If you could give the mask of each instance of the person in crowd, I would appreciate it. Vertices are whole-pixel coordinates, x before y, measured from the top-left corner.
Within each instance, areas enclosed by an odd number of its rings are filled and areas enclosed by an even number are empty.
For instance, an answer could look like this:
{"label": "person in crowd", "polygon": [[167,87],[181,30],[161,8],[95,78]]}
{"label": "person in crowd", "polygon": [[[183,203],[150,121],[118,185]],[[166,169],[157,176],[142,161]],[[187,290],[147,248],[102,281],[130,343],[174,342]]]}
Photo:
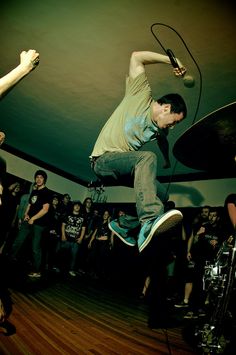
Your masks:
{"label": "person in crowd", "polygon": [[[139,297],[140,299],[144,299],[147,295],[149,290],[149,286],[151,281],[150,272],[150,270],[148,270],[147,273],[144,278],[144,282],[143,287],[141,293]],[[175,204],[174,201],[169,201],[169,200],[165,203],[164,207],[164,211],[166,212],[171,210],[175,208]],[[173,250],[173,248],[170,244],[170,250]],[[176,232],[176,228],[175,227],[174,232]],[[121,215],[123,215],[122,211],[121,210]],[[169,243],[172,244],[174,243]]]}
{"label": "person in crowd", "polygon": [[[6,75],[0,78],[0,100],[18,83],[34,69],[39,63],[39,53],[35,50],[29,49],[31,50],[21,52],[20,57],[20,64]],[[0,255],[0,315],[0,328],[4,329],[4,333],[10,335],[10,333],[15,331],[13,326],[9,328],[7,321],[12,309],[12,304],[10,296],[6,286],[4,277],[2,273],[4,269],[4,263],[2,260],[2,256]],[[2,197],[4,189],[4,179],[6,171],[6,161],[0,156],[0,207],[2,204]],[[5,137],[4,132],[0,132],[0,146],[4,143]]]}
{"label": "person in crowd", "polygon": [[16,231],[17,216],[20,200],[21,186],[19,182],[14,182],[16,183],[11,184],[8,188],[4,190],[3,197],[3,206],[0,211],[0,224],[1,228],[0,233],[0,253],[2,252],[7,240],[12,238],[12,236]]}
{"label": "person in crowd", "polygon": [[[0,78],[0,100],[18,83],[34,69],[39,63],[39,54],[36,50],[30,49],[31,50],[21,52],[20,57],[20,64],[15,68],[4,76]],[[6,165],[5,161],[1,157],[0,171],[3,177],[6,170]],[[2,145],[5,139],[5,135],[4,132],[0,132],[0,145]],[[2,191],[3,189],[2,180],[0,187]]]}
{"label": "person in crowd", "polygon": [[[142,291],[140,298],[145,298],[148,308],[148,326],[153,329],[176,327],[178,324],[178,320],[170,309],[170,300],[174,287],[174,270],[177,250],[184,236],[182,222],[173,228],[167,230],[163,233],[162,238],[154,238],[153,242],[153,247],[149,249],[149,253],[140,253],[141,271],[146,270],[144,275],[145,277]],[[170,211],[176,207],[174,201],[167,201],[164,205],[164,212]]]}
{"label": "person in crowd", "polygon": [[84,201],[83,202],[83,213],[86,220],[87,227],[86,234],[87,237],[90,237],[92,229],[93,217],[93,202],[91,198],[92,197],[86,197]]}
{"label": "person in crowd", "polygon": [[153,239],[153,247],[149,249],[149,253],[141,253],[140,256],[144,260],[141,260],[144,268],[146,267],[146,274],[149,278],[147,283],[148,287],[145,294],[148,307],[148,326],[152,329],[169,328],[176,327],[179,323],[178,317],[172,312],[168,298],[169,287],[168,282],[168,267],[172,259],[172,249],[170,246],[171,243],[169,234],[170,230],[163,233],[163,238],[157,238]]}
{"label": "person in crowd", "polygon": [[61,239],[61,221],[60,214],[58,208],[60,199],[58,194],[53,194],[48,214],[48,225],[46,230],[44,239],[45,243],[44,244],[45,266],[48,271],[54,271],[59,272],[58,264],[58,254],[60,249]]}
{"label": "person in crowd", "polygon": [[[2,333],[6,335],[10,335],[14,333],[15,333],[15,328],[8,320],[9,317],[12,311],[12,302],[10,294],[8,290],[7,277],[6,268],[6,264],[4,256],[0,252],[0,333]],[[0,157],[0,208],[2,207],[2,203],[3,185],[5,180],[6,168],[6,164],[5,160]]]}
{"label": "person in crowd", "polygon": [[201,208],[199,214],[195,217],[192,224],[192,228],[193,234],[197,234],[196,233],[202,225],[203,227],[206,222],[207,224],[209,220],[210,206],[206,205],[202,207]]}
{"label": "person in crowd", "polygon": [[186,302],[190,309],[184,318],[197,318],[200,314],[200,316],[205,314],[204,308],[205,302],[205,293],[203,287],[203,281],[204,269],[206,265],[206,262],[213,262],[214,259],[218,251],[224,240],[223,233],[221,226],[220,214],[219,209],[212,207],[209,213],[209,218],[208,222],[204,221],[195,235],[192,239],[192,244],[188,242],[188,252],[187,257],[191,264],[190,271],[192,278],[192,290],[189,296],[189,302]]}
{"label": "person in crowd", "polygon": [[81,244],[85,235],[86,228],[86,224],[85,219],[82,212],[82,205],[80,201],[74,201],[72,204],[72,212],[67,215],[62,223],[61,232],[61,242],[62,240],[61,249],[69,251],[69,275],[73,277],[77,276],[76,275],[77,261],[78,252]]}
{"label": "person in crowd", "polygon": [[[227,244],[230,248],[235,248],[236,228],[236,193],[230,193],[226,198],[224,204],[224,211],[223,228],[224,234],[226,238]],[[228,331],[227,337],[228,343],[224,353],[227,355],[233,354],[235,352],[236,344],[236,339],[235,335],[236,329],[236,320],[235,289],[235,277],[234,280],[234,285],[230,295],[229,304],[227,312],[231,319],[231,324],[227,326],[227,333]],[[234,263],[235,266],[235,260]]]}
{"label": "person in crowd", "polygon": [[20,202],[18,210],[18,229],[20,229],[22,223],[23,223],[26,210],[28,206],[29,198],[32,191],[32,190],[37,188],[34,182],[32,183],[31,184],[28,192],[23,194],[20,199]]}
{"label": "person in crowd", "polygon": [[141,293],[139,297],[140,299],[144,299],[147,295],[149,287],[151,280],[150,276],[146,276],[146,279],[145,277],[143,288]]}
{"label": "person in crowd", "polygon": [[25,213],[24,221],[19,231],[13,244],[12,249],[10,256],[12,261],[17,261],[21,251],[24,243],[29,236],[31,238],[32,248],[32,272],[29,273],[29,277],[34,278],[41,278],[42,247],[42,238],[48,223],[48,214],[51,198],[51,194],[46,186],[47,176],[46,172],[42,170],[36,170],[34,177],[36,188],[32,191],[29,199],[29,203]]}
{"label": "person in crowd", "polygon": [[236,194],[232,193],[226,197],[224,205],[224,229],[226,237],[235,237],[236,221]]}
{"label": "person in crowd", "polygon": [[88,245],[94,230],[94,222],[93,202],[91,197],[86,197],[84,201],[82,206],[83,210],[83,215],[85,219],[86,225],[86,232],[79,250],[78,271],[79,273],[84,274],[88,271]]}
{"label": "person in crowd", "polygon": [[183,300],[182,300],[174,305],[177,308],[186,308],[189,306],[189,302],[190,296],[192,292],[193,284],[192,279],[193,281],[193,276],[195,263],[192,259],[190,251],[192,247],[192,245],[196,243],[198,236],[197,238],[200,228],[202,227],[209,222],[209,220],[210,206],[206,205],[201,207],[199,212],[194,218],[192,223],[191,234],[187,242],[187,247],[185,251],[185,258],[186,262],[183,274],[183,279],[185,280],[184,291],[184,295]]}
{"label": "person in crowd", "polygon": [[[16,84],[17,84],[33,70],[38,66],[39,62],[39,54],[36,50],[32,49],[31,49],[27,51],[22,51],[20,54],[20,64],[8,73],[0,78],[0,100],[10,92]],[[0,146],[4,143],[5,139],[5,135],[4,132],[0,132]]]}
{"label": "person in crowd", "polygon": [[108,225],[111,218],[109,210],[105,210],[102,217],[100,223],[98,223],[97,227],[93,233],[90,241],[87,247],[91,250],[90,261],[91,265],[93,265],[93,270],[95,276],[101,279],[109,279],[110,275],[110,265],[111,267],[110,260],[110,246],[111,232]]}
{"label": "person in crowd", "polygon": [[[121,221],[122,217],[122,216],[126,216],[126,212],[122,209],[120,209],[115,216],[112,217],[112,219],[116,219],[120,221]],[[114,240],[115,240],[114,238],[115,234],[112,230],[111,237],[111,246],[113,249],[114,245]],[[130,245],[133,246],[133,244]]]}
{"label": "person in crowd", "polygon": [[60,215],[61,219],[61,223],[65,218],[71,211],[72,207],[71,197],[68,193],[64,193],[66,194],[63,194],[62,198],[59,203],[58,207],[58,211]]}
{"label": "person in crowd", "polygon": [[[167,134],[169,130],[185,118],[187,111],[185,103],[181,96],[177,94],[171,94],[163,96],[156,101],[152,98],[151,91],[146,75],[145,69],[146,65],[155,63],[170,64],[169,56],[147,51],[141,51],[132,53],[130,60],[129,75],[126,81],[126,92],[124,98],[105,125],[100,133],[90,156],[92,168],[97,176],[104,184],[130,186],[134,187],[135,193],[137,214],[141,229],[138,236],[137,243],[135,238],[129,236],[130,229],[137,227],[137,223],[127,217],[127,223],[120,225],[119,220],[114,220],[109,223],[110,228],[121,240],[130,245],[138,245],[140,253],[148,245],[154,234],[163,232],[174,226],[182,220],[181,211],[173,210],[164,213],[163,201],[167,201],[166,191],[157,180],[157,158],[154,152],[138,151],[148,141],[156,140],[165,160],[164,168],[170,168]],[[179,68],[174,69],[174,75],[181,76],[186,70],[177,58]]]}

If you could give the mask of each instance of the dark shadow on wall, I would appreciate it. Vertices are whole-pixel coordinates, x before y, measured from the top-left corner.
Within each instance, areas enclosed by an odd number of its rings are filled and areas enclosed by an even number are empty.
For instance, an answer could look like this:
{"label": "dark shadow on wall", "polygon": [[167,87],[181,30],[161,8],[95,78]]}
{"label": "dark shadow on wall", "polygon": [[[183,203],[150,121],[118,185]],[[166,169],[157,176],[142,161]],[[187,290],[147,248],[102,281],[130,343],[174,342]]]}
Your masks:
{"label": "dark shadow on wall", "polygon": [[172,183],[170,186],[169,190],[169,194],[178,194],[182,196],[186,196],[187,199],[192,203],[193,207],[196,206],[198,207],[202,205],[205,199],[204,198],[202,194],[195,188],[194,187],[182,186],[175,184]]}

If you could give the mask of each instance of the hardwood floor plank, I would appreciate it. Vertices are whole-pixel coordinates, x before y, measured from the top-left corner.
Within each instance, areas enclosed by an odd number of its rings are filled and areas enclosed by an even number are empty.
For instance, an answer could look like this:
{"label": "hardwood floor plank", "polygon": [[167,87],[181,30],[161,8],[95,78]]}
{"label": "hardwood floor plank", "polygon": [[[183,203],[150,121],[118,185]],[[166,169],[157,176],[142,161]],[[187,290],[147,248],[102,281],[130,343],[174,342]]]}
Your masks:
{"label": "hardwood floor plank", "polygon": [[0,354],[13,355],[37,355],[72,354],[119,355],[170,354],[170,348],[172,355],[188,355],[197,353],[183,340],[181,327],[167,330],[158,329],[153,331],[147,327],[147,305],[136,298],[115,289],[106,284],[102,285],[78,278],[74,280],[60,280],[45,284],[38,282],[27,284],[26,290],[18,290],[13,288],[11,291],[14,304],[10,320],[16,327],[16,334],[7,337],[0,334]]}

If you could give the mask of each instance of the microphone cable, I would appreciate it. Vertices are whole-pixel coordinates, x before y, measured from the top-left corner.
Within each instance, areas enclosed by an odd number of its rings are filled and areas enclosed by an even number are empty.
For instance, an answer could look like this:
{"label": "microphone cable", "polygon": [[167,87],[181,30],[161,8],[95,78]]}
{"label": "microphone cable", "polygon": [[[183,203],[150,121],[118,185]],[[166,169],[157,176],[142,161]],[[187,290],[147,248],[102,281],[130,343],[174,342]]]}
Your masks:
{"label": "microphone cable", "polygon": [[[193,119],[191,125],[190,123],[190,127],[194,124],[198,113],[202,94],[202,74],[199,66],[194,57],[190,51],[186,43],[180,34],[172,27],[166,24],[162,23],[156,23],[152,24],[150,29],[152,34],[161,47],[166,54],[166,50],[163,45],[154,32],[153,29],[156,26],[162,26],[167,28],[173,31],[179,37],[188,53],[195,65],[199,74],[199,91],[197,103]],[[175,170],[178,162],[176,158],[175,157],[175,161],[168,184],[166,192],[166,196],[167,196],[170,186],[171,182],[172,182]]]}

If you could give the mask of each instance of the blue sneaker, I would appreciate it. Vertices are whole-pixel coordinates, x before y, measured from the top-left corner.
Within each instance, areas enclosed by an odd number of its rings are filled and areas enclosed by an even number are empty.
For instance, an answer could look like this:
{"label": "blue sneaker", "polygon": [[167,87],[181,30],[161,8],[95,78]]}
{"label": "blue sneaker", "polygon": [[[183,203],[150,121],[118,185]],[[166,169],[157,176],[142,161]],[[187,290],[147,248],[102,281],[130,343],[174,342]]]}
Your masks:
{"label": "blue sneaker", "polygon": [[130,246],[134,246],[136,245],[136,241],[134,237],[128,236],[129,229],[127,228],[120,227],[118,223],[118,219],[111,221],[108,226],[109,226],[109,229],[117,236],[126,244]]}
{"label": "blue sneaker", "polygon": [[138,238],[138,247],[140,252],[146,247],[151,240],[154,235],[160,234],[165,232],[172,228],[182,221],[183,216],[181,212],[173,209],[156,218],[154,221],[152,220],[145,222],[140,231]]}

